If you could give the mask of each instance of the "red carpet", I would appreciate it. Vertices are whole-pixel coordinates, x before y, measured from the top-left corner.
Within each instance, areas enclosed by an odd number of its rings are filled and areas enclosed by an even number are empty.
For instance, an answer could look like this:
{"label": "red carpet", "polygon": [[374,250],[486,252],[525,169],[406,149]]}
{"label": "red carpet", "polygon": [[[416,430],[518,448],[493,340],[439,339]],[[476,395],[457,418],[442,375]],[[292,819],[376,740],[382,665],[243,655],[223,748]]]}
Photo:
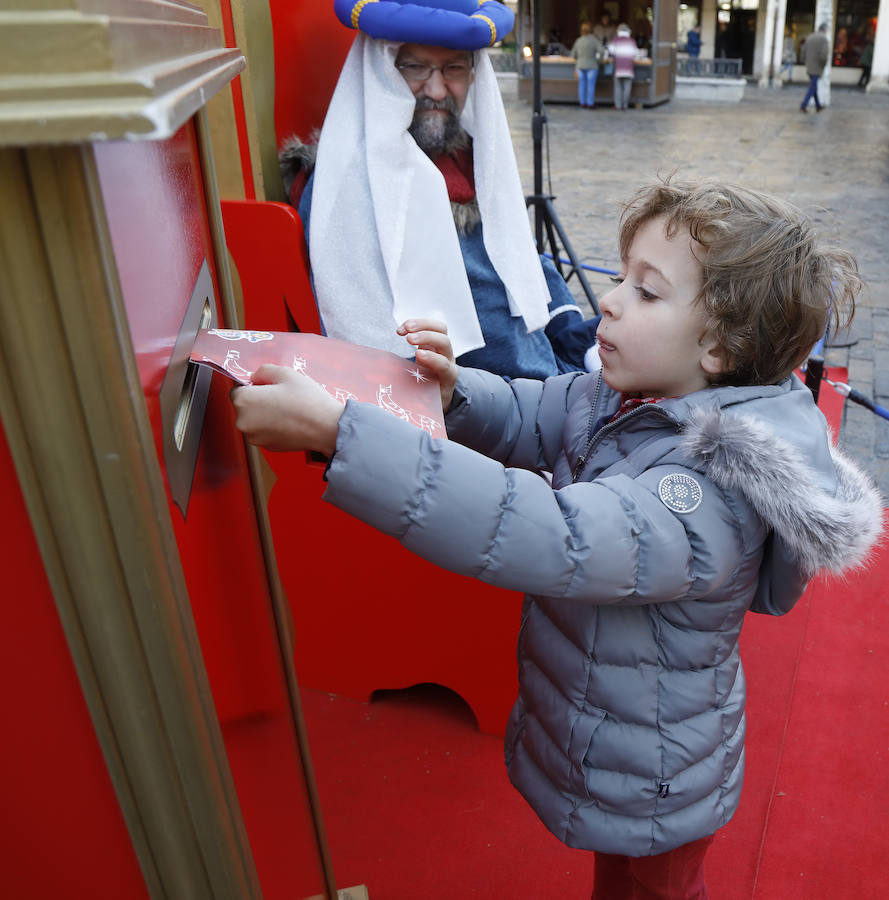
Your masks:
{"label": "red carpet", "polygon": [[[733,821],[719,834],[708,859],[708,880],[713,900],[835,900],[884,897],[889,844],[885,799],[889,785],[889,636],[889,594],[880,561],[871,573],[842,584],[815,585],[794,612],[780,620],[751,615],[745,627],[742,649],[749,690],[747,773],[741,806]],[[450,900],[467,897],[568,900],[590,897],[592,861],[586,854],[565,848],[545,830],[506,779],[500,739],[480,734],[463,702],[445,690],[429,686],[385,694],[370,704],[304,690],[305,709],[338,884],[366,883],[372,900]]]}
{"label": "red carpet", "polygon": [[[742,654],[749,687],[747,773],[739,813],[719,835],[707,860],[711,900],[848,900],[887,896],[885,865],[889,857],[889,818],[884,810],[889,782],[889,593],[884,573],[889,553],[886,547],[869,572],[846,581],[815,583],[794,611],[783,618],[749,615],[742,638]],[[549,834],[506,779],[500,739],[478,733],[469,709],[454,694],[433,686],[383,693],[368,704],[316,691],[303,690],[304,709],[338,885],[366,884],[372,900],[458,900],[475,897],[520,900],[587,900],[592,884],[592,856],[567,849]],[[842,401],[826,386],[821,406],[837,431]],[[282,881],[280,893],[263,877],[266,897],[289,896]],[[287,846],[265,853],[287,860]]]}
{"label": "red carpet", "polygon": [[[836,900],[884,897],[889,846],[885,800],[889,784],[889,636],[889,591],[879,563],[871,573],[842,584],[815,585],[795,611],[780,620],[751,615],[745,628],[742,648],[749,689],[747,774],[740,810],[716,841],[708,859],[708,882],[713,900]],[[371,900],[447,900],[475,897],[527,900],[580,900],[590,895],[592,862],[586,854],[565,848],[545,830],[506,780],[500,740],[477,732],[471,715],[458,698],[433,686],[386,694],[369,704],[305,690],[305,709],[338,883],[368,885]]]}

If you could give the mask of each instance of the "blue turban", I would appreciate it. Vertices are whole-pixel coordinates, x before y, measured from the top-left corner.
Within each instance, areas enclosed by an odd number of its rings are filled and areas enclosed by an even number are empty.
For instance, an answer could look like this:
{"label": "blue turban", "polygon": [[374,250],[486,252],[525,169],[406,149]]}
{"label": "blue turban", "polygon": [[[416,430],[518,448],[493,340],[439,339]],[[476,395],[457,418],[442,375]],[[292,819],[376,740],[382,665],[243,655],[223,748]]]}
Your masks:
{"label": "blue turban", "polygon": [[361,31],[373,38],[472,51],[490,46],[503,39],[513,28],[514,14],[498,0],[394,0],[334,0],[335,13],[343,24]]}

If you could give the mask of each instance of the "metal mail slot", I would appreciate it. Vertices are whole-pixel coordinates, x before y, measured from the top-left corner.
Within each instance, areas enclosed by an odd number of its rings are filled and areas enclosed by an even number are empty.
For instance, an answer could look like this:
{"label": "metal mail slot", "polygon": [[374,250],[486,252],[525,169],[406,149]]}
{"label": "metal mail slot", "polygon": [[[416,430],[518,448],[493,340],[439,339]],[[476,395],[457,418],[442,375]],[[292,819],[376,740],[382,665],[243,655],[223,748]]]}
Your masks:
{"label": "metal mail slot", "polygon": [[190,352],[199,330],[214,327],[216,323],[216,304],[208,262],[204,260],[182,322],[159,394],[163,431],[164,462],[172,498],[185,517],[187,510],[196,465],[201,433],[212,376],[212,370],[189,362]]}

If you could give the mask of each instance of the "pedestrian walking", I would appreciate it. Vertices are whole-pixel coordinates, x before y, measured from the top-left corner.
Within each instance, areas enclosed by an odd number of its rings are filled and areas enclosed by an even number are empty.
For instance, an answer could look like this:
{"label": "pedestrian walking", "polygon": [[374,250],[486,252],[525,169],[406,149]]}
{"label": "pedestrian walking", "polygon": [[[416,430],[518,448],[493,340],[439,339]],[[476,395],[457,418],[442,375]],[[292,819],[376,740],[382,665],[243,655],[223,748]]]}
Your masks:
{"label": "pedestrian walking", "polygon": [[821,23],[817,31],[809,35],[804,42],[802,50],[803,62],[810,80],[808,88],[800,108],[802,112],[806,112],[810,100],[814,100],[817,112],[821,111],[823,107],[818,96],[818,83],[828,63],[830,56],[830,47],[827,35],[827,23]]}
{"label": "pedestrian walking", "polygon": [[796,43],[794,35],[790,26],[785,27],[785,33],[782,51],[782,64],[778,74],[778,78],[782,78],[786,71],[788,80],[792,80],[792,73],[793,67],[796,61]]}
{"label": "pedestrian walking", "polygon": [[862,71],[857,86],[862,88],[866,88],[870,78],[874,47],[873,38],[869,38],[861,54],[859,62]]}

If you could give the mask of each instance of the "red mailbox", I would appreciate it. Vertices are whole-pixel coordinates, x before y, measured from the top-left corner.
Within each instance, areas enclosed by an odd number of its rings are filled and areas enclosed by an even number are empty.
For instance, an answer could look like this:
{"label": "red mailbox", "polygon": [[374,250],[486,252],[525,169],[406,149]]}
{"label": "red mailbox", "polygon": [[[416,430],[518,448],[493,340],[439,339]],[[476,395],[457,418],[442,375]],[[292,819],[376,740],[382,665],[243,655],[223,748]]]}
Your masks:
{"label": "red mailbox", "polygon": [[4,19],[0,73],[0,356],[2,360],[0,470],[6,500],[1,558],[14,577],[2,603],[8,623],[2,661],[13,739],[4,741],[4,886],[9,895],[39,898],[104,896],[307,897],[335,892],[294,678],[292,636],[264,511],[258,454],[247,450],[234,427],[227,384],[187,365],[188,351],[201,326],[237,326],[204,103],[244,67],[240,51],[227,49],[200,9],[181,0],[149,5],[74,1],[66,16],[48,15],[23,2]]}

